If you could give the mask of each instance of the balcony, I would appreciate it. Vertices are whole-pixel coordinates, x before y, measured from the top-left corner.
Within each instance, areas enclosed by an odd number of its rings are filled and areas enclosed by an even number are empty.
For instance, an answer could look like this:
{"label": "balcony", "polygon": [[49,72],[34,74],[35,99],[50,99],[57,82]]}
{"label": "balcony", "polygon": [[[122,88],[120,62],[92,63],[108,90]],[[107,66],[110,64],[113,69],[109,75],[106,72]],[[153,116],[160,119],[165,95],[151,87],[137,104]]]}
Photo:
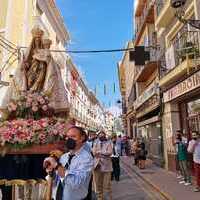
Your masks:
{"label": "balcony", "polygon": [[151,85],[136,99],[135,103],[134,101],[134,106],[135,110],[137,109],[149,99],[154,95],[157,94],[159,94],[159,90],[158,83],[155,83]]}
{"label": "balcony", "polygon": [[155,22],[155,25],[157,29],[164,27],[166,27],[174,17],[174,13],[173,9],[170,5],[170,0],[158,0],[156,1],[157,9],[157,18]]}
{"label": "balcony", "polygon": [[140,39],[141,36],[145,27],[146,23],[154,23],[154,0],[149,1],[151,2],[145,4],[145,6],[141,15],[139,16],[136,15],[137,26],[136,27],[136,38],[135,36],[136,40],[135,43],[137,44]]}
{"label": "balcony", "polygon": [[161,61],[160,78],[160,83],[159,83],[161,87],[168,85],[174,81],[180,78],[187,73],[189,74],[190,72],[195,66],[196,69],[198,64],[199,66],[200,48],[199,31],[183,31],[183,33],[176,37],[177,38],[173,41],[171,46],[166,50],[164,54],[162,54]]}
{"label": "balcony", "polygon": [[156,69],[157,67],[158,69],[158,61],[157,63],[158,58],[157,58],[159,53],[157,49],[153,48],[151,48],[150,51],[150,61],[146,61],[146,64],[143,66],[136,66],[135,69],[135,80],[139,82],[145,82],[149,77]]}

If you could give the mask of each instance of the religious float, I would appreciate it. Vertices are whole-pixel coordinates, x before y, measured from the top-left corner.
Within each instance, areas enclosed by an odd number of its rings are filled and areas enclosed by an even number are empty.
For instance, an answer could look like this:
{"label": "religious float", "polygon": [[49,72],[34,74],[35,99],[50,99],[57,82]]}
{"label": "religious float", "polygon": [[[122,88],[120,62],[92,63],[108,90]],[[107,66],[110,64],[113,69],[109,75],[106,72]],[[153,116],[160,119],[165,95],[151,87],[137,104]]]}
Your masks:
{"label": "religious float", "polygon": [[64,151],[64,143],[69,122],[68,116],[69,112],[69,108],[66,91],[61,77],[61,73],[58,65],[53,58],[50,52],[51,40],[43,37],[44,33],[39,27],[32,28],[32,40],[30,45],[22,55],[15,73],[3,99],[2,119],[0,123],[0,187],[3,194],[3,199],[8,200],[28,199],[39,200],[48,199],[46,192],[47,188],[45,178],[46,174],[43,168],[43,160],[53,150],[58,149]]}

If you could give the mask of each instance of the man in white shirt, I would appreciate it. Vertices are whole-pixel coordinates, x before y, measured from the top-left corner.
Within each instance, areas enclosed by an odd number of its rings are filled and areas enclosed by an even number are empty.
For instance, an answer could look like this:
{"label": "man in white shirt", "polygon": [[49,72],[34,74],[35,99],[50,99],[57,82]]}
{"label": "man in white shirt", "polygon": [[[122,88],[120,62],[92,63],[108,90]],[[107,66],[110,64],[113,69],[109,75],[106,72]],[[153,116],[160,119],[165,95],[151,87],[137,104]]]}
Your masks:
{"label": "man in white shirt", "polygon": [[194,192],[200,192],[200,136],[197,132],[193,131],[192,134],[192,139],[189,143],[188,148],[188,152],[193,153],[193,159],[195,167],[196,181],[196,186],[194,190]]}
{"label": "man in white shirt", "polygon": [[93,150],[93,154],[95,158],[94,163],[95,161],[94,168],[94,183],[96,192],[97,200],[102,200],[104,196],[104,192],[107,192],[108,194],[108,199],[111,200],[112,200],[112,189],[111,182],[112,162],[111,157],[113,150],[111,141],[107,140],[106,135],[102,130],[98,135],[98,138],[94,145]]}

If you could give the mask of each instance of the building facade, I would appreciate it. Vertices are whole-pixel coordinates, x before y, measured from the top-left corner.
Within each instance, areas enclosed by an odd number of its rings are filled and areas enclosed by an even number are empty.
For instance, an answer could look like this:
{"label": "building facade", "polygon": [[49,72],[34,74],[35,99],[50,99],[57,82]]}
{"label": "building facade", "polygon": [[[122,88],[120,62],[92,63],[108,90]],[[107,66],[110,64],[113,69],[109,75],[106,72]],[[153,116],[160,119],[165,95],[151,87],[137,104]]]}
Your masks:
{"label": "building facade", "polygon": [[[169,1],[157,1],[156,12],[156,17],[155,24],[162,51],[161,58],[160,79],[159,84],[163,94],[163,127],[166,168],[170,170],[175,170],[175,149],[173,145],[173,139],[175,136],[177,130],[181,130],[186,137],[190,140],[191,131],[195,130],[199,132],[200,125],[199,121],[200,105],[199,80],[200,82],[199,63],[199,47],[200,43],[199,39],[199,30],[196,29],[188,24],[184,24],[182,23],[174,17],[175,11],[171,6]],[[184,9],[184,18],[189,19],[200,19],[200,0],[187,0]]]}
{"label": "building facade", "polygon": [[159,84],[159,68],[160,64],[158,56],[159,56],[159,52],[157,40],[157,36],[155,28],[155,1],[150,1],[140,0],[135,4],[134,15],[135,34],[134,41],[129,43],[127,47],[129,48],[133,47],[144,46],[146,52],[149,52],[149,58],[144,65],[137,65],[134,61],[130,61],[130,56],[128,51],[125,53],[119,66],[120,75],[120,84],[122,88],[122,77],[124,76],[124,91],[126,92],[122,93],[122,99],[124,99],[125,109],[126,113],[125,118],[128,136],[136,138],[144,138],[148,152],[150,158],[154,160],[157,164],[162,165],[163,163],[162,141],[161,116],[161,104]]}
{"label": "building facade", "polygon": [[136,113],[137,129],[137,137],[141,137],[145,140],[147,149],[149,153],[149,157],[153,159],[157,164],[163,164],[162,147],[162,139],[161,124],[160,107],[161,103],[160,99],[159,80],[159,59],[158,61],[159,52],[157,40],[157,35],[155,29],[155,2],[151,1],[139,0],[135,9],[135,20],[134,18],[135,26],[135,37],[134,46],[144,46],[146,51],[150,52],[149,58],[144,65],[135,65],[135,71],[134,75],[135,87],[136,99],[134,103],[134,109]]}
{"label": "building facade", "polygon": [[[126,108],[125,110],[124,121],[128,122],[129,105],[127,101],[127,97],[130,93],[128,88],[133,87],[133,109],[135,113],[136,132],[138,137],[144,137],[151,157],[156,163],[162,163],[163,159],[165,168],[171,170],[175,170],[175,159],[176,151],[173,143],[175,136],[177,130],[181,130],[184,135],[189,141],[193,130],[200,132],[200,124],[199,120],[200,112],[200,95],[199,91],[200,83],[199,59],[200,55],[200,31],[187,23],[180,22],[175,16],[175,11],[171,6],[171,0],[162,0],[150,1],[140,0],[136,2],[134,18],[135,28],[136,32],[134,42],[134,47],[139,46],[145,46],[150,53],[150,59],[142,66],[134,65],[134,79],[126,85],[128,74],[132,74],[131,69],[122,64],[119,68],[119,76],[122,98],[124,100]],[[200,19],[200,0],[187,0],[184,6],[183,11],[185,19]],[[130,125],[126,128],[131,130]],[[129,136],[131,131],[127,130]],[[124,73],[127,68],[128,73]]]}
{"label": "building facade", "polygon": [[76,125],[83,127],[89,130],[95,131],[104,129],[105,127],[105,109],[104,109],[95,95],[86,85],[83,79],[77,69],[75,65],[69,57],[67,64],[69,71],[67,80],[69,91],[70,113],[70,117],[74,120]]}
{"label": "building facade", "polygon": [[112,113],[108,111],[106,111],[105,114],[105,131],[107,135],[111,136],[113,134],[114,130],[114,117]]}
{"label": "building facade", "polygon": [[[120,84],[120,88],[122,99],[122,118],[125,131],[126,134],[131,137],[136,137],[136,123],[135,118],[134,101],[136,100],[136,96],[134,80],[135,68],[134,62],[130,62],[129,59],[129,53],[130,52],[126,51],[123,56],[121,61],[118,63],[118,67]],[[133,48],[134,44],[131,41],[127,43],[126,47],[129,48]]]}

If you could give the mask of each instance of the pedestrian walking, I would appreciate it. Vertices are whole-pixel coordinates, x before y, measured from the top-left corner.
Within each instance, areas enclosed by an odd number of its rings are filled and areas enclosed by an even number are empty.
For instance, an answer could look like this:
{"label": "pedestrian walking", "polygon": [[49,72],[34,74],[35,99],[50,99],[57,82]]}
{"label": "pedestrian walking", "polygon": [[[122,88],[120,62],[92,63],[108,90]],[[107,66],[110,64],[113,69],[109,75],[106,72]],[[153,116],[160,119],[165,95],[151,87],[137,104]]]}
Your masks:
{"label": "pedestrian walking", "polygon": [[95,158],[94,171],[94,180],[95,190],[97,198],[97,200],[103,200],[104,198],[104,193],[105,193],[109,194],[107,195],[109,200],[112,200],[112,190],[111,183],[112,163],[111,157],[112,153],[112,144],[111,142],[107,140],[105,132],[101,131],[98,135],[98,138],[94,145],[93,150],[93,154]]}
{"label": "pedestrian walking", "polygon": [[137,139],[134,139],[134,141],[132,145],[134,160],[134,164],[137,165],[138,165],[139,150],[138,147],[139,149],[139,143]]}
{"label": "pedestrian walking", "polygon": [[119,154],[117,150],[117,146],[116,143],[117,137],[115,136],[113,136],[112,141],[113,149],[113,153],[111,157],[112,157],[112,165],[113,169],[111,181],[112,180],[116,179],[114,180],[118,181],[120,180],[120,158]]}
{"label": "pedestrian walking", "polygon": [[124,136],[123,140],[123,144],[124,152],[126,156],[129,156],[129,141],[127,136]]}
{"label": "pedestrian walking", "polygon": [[117,138],[116,143],[117,149],[117,151],[121,157],[122,155],[122,139],[120,134]]}
{"label": "pedestrian walking", "polygon": [[179,182],[180,184],[184,184],[186,186],[191,185],[191,179],[188,167],[187,158],[187,144],[182,138],[182,136],[179,132],[176,137],[178,151],[177,155],[178,161],[180,167],[181,173],[183,176],[184,180]]}
{"label": "pedestrian walking", "polygon": [[86,133],[81,127],[73,126],[68,129],[67,134],[68,138],[66,142],[66,146],[69,152],[62,155],[58,163],[57,164],[53,163],[53,166],[49,165],[46,169],[49,173],[49,170],[56,170],[56,174],[55,174],[53,183],[54,189],[52,196],[52,200],[85,200],[87,196],[89,184],[94,164],[93,156],[88,152],[88,148],[89,147],[85,148],[86,137]]}
{"label": "pedestrian walking", "polygon": [[142,141],[139,145],[138,149],[138,153],[139,167],[141,169],[145,169],[145,165],[147,153],[147,151],[145,147],[145,143]]}
{"label": "pedestrian walking", "polygon": [[194,131],[192,133],[192,140],[189,142],[188,149],[187,149],[189,153],[193,153],[193,158],[195,170],[196,184],[195,189],[194,187],[194,192],[200,192],[200,134],[199,136],[198,132]]}
{"label": "pedestrian walking", "polygon": [[96,132],[94,132],[90,131],[88,135],[88,141],[87,142],[91,149],[91,151],[93,147],[96,139],[97,139],[97,135]]}

